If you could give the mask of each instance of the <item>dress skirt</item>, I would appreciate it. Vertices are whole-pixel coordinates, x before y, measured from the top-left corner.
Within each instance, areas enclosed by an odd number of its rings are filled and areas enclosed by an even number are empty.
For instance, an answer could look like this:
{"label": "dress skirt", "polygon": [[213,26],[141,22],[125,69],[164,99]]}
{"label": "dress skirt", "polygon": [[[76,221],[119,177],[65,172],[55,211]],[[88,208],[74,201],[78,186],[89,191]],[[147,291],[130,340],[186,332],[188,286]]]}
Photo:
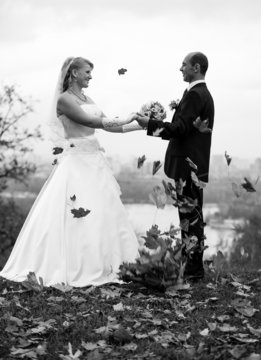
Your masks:
{"label": "dress skirt", "polygon": [[87,140],[81,139],[74,139],[72,144],[64,150],[53,170],[40,192],[25,222],[7,262],[0,275],[10,280],[21,282],[25,280],[29,272],[34,272],[37,278],[42,277],[45,286],[63,283],[75,287],[82,287],[90,285],[99,285],[110,282],[119,282],[117,275],[121,262],[133,262],[138,255],[138,240],[128,220],[128,216],[120,198],[120,189],[102,151]]}

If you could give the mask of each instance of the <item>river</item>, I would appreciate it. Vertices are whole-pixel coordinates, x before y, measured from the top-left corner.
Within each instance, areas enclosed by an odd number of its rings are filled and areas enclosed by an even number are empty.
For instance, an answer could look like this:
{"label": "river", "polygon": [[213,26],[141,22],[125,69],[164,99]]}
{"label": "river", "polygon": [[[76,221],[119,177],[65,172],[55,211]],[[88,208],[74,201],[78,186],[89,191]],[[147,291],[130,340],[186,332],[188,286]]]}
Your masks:
{"label": "river", "polygon": [[[162,232],[169,230],[171,224],[177,227],[179,226],[179,221],[177,209],[171,205],[166,205],[164,209],[157,209],[155,205],[151,204],[139,204],[135,203],[133,204],[124,204],[127,211],[129,219],[136,233],[139,238],[146,233],[146,231],[150,229],[153,224],[157,224]],[[237,221],[229,219],[223,222],[213,220],[213,217],[205,229],[206,240],[204,244],[208,246],[204,253],[205,258],[209,258],[219,250],[228,254],[234,237],[233,227]],[[8,198],[12,197],[16,199],[24,201],[27,199],[31,205],[36,195],[29,192],[17,192],[16,194],[4,193],[1,195]],[[205,218],[219,212],[219,208],[217,204],[211,204],[205,203],[203,210],[204,216]]]}
{"label": "river", "polygon": [[[178,210],[171,205],[166,205],[164,209],[157,209],[154,205],[146,204],[125,204],[131,224],[134,228],[136,233],[139,237],[145,234],[153,224],[157,224],[162,232],[169,230],[171,223],[178,228],[179,225]],[[228,253],[232,243],[234,235],[233,227],[236,222],[228,220],[223,222],[219,222],[211,221],[210,224],[205,227],[205,234],[207,238],[204,244],[208,246],[204,253],[205,258],[209,258],[219,250]],[[205,204],[203,209],[204,217],[210,216],[219,211],[219,207],[215,204]]]}

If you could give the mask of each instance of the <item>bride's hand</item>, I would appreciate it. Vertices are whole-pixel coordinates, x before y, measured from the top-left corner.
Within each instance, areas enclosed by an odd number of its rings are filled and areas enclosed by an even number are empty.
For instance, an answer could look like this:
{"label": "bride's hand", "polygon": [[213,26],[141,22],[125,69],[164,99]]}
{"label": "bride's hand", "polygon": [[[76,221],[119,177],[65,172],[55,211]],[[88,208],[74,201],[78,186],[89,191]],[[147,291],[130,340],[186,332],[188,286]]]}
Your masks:
{"label": "bride's hand", "polygon": [[140,114],[136,112],[133,112],[127,117],[128,123],[134,122],[132,121],[138,120],[138,119],[140,115]]}
{"label": "bride's hand", "polygon": [[143,126],[141,127],[146,128],[148,125],[149,120],[150,120],[148,116],[144,116],[143,114],[138,114],[138,118],[136,119],[140,126]]}

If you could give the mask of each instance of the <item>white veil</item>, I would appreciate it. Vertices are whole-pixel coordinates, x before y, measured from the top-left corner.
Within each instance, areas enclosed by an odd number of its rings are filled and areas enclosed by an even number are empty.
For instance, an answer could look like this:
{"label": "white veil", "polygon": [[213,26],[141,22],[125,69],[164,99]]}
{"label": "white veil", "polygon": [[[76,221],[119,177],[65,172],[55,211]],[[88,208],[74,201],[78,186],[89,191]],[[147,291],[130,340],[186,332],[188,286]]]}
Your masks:
{"label": "white veil", "polygon": [[49,139],[52,143],[53,145],[58,146],[62,146],[66,140],[65,138],[64,129],[60,119],[57,116],[57,102],[60,95],[63,91],[63,86],[64,80],[69,68],[72,63],[74,59],[74,57],[68,57],[64,62],[59,74],[59,75],[55,91],[51,108],[51,112],[49,120],[47,124],[48,125]]}

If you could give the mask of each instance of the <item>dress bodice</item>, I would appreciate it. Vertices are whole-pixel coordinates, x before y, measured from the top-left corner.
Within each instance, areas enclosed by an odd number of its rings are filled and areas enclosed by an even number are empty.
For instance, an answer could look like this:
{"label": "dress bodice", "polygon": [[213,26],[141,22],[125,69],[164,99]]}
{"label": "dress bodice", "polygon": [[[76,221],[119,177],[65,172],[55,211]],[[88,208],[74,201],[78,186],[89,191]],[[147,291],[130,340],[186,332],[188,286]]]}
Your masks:
{"label": "dress bodice", "polygon": [[[73,121],[66,116],[66,115],[63,114],[59,116],[59,117],[64,129],[64,134],[66,139],[79,138],[88,137],[86,136],[94,135],[96,129],[85,126],[84,126]],[[86,113],[90,115],[101,116],[102,112],[96,104],[92,103],[87,103],[89,104],[85,104],[81,105],[81,107]]]}

